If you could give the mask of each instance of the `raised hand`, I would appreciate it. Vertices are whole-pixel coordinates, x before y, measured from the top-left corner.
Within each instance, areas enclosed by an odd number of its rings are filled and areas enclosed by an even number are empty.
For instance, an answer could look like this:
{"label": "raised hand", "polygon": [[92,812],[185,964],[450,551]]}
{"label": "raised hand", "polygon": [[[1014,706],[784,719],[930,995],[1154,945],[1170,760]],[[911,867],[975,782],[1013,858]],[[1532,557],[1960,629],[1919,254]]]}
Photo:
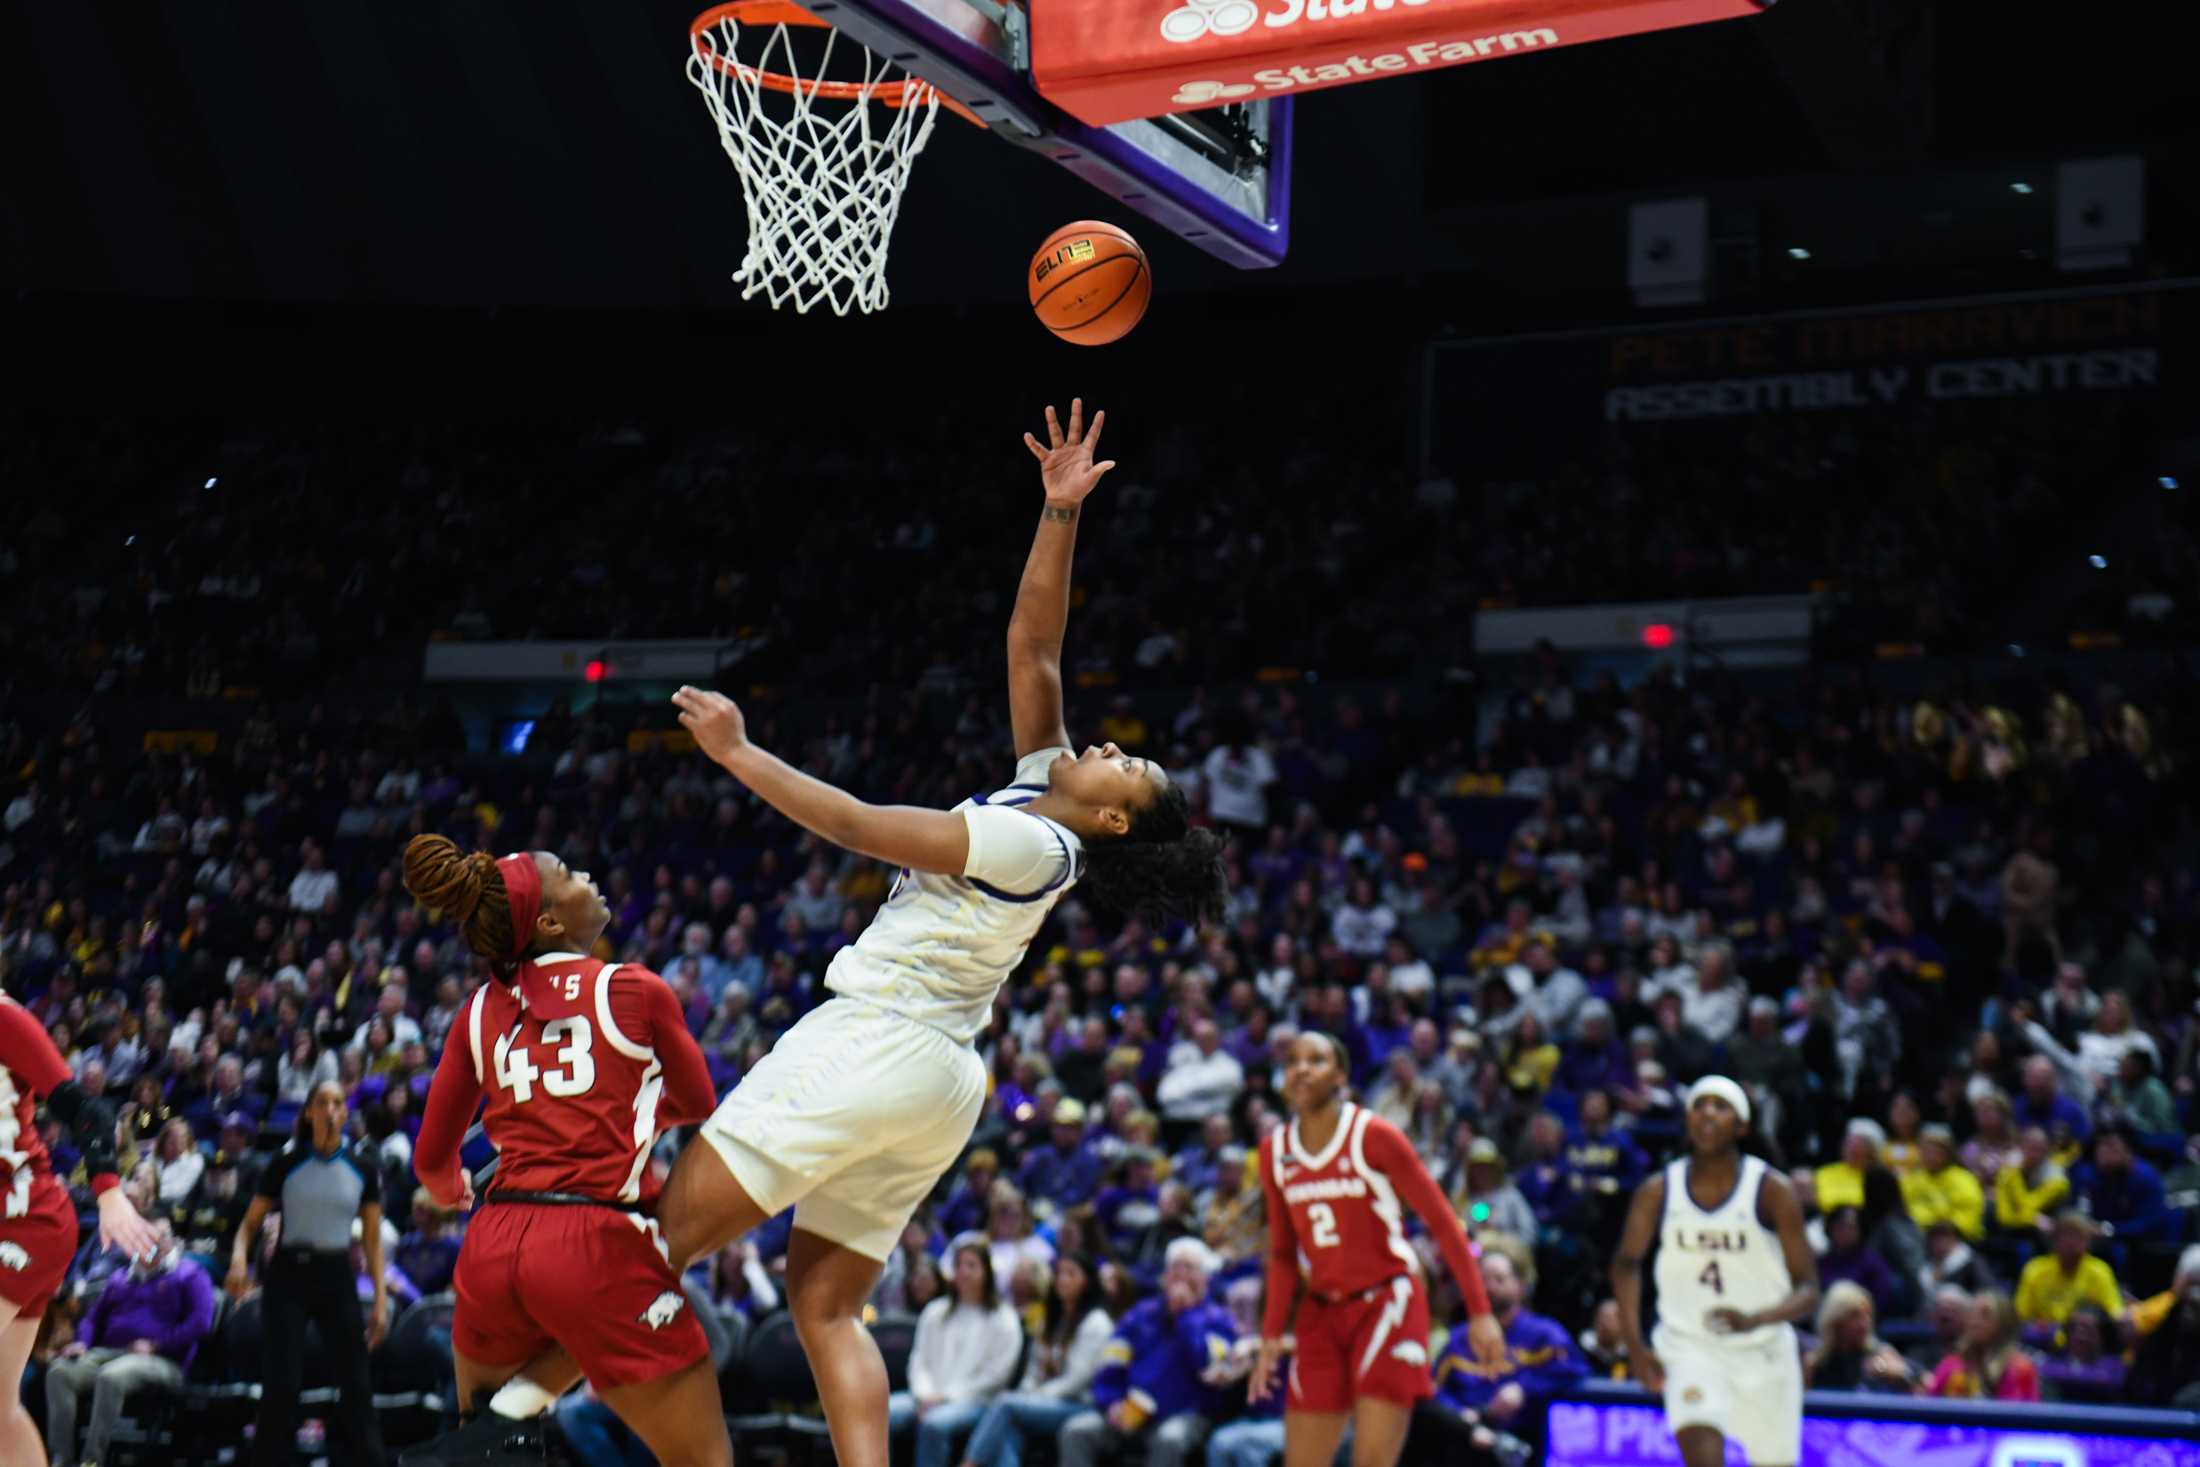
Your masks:
{"label": "raised hand", "polygon": [[101,1240],[134,1261],[156,1256],[160,1247],[159,1237],[142,1217],[119,1186],[100,1195],[97,1202]]}
{"label": "raised hand", "polygon": [[1024,442],[1039,462],[1046,501],[1049,505],[1065,507],[1078,505],[1097,485],[1104,474],[1116,466],[1113,460],[1093,462],[1093,453],[1104,422],[1104,412],[1095,412],[1088,430],[1083,421],[1081,399],[1073,399],[1067,432],[1063,429],[1053,406],[1045,409],[1049,443],[1044,446],[1031,433],[1024,434]]}
{"label": "raised hand", "polygon": [[744,717],[736,704],[722,694],[683,686],[671,699],[680,709],[679,722],[688,729],[702,752],[714,761],[722,763],[733,751],[747,743]]}

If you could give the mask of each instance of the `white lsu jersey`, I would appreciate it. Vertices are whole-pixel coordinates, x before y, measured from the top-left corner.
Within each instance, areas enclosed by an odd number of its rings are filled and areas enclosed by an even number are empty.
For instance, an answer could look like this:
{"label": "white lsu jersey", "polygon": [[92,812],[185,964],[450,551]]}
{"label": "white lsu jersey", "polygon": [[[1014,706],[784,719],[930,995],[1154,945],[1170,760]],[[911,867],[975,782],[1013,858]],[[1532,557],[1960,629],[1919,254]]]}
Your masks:
{"label": "white lsu jersey", "polygon": [[1054,905],[1083,870],[1082,842],[1067,827],[1021,808],[1047,789],[1049,765],[1068,750],[1048,747],[1021,758],[1010,786],[956,805],[969,831],[969,853],[962,876],[901,870],[887,899],[856,942],[838,951],[824,981],[836,993],[872,1003],[971,1043],[987,1024],[996,993],[1019,963]]}
{"label": "white lsu jersey", "polygon": [[1793,1285],[1777,1233],[1759,1218],[1759,1200],[1768,1168],[1762,1158],[1743,1156],[1734,1188],[1718,1206],[1707,1209],[1697,1204],[1688,1189],[1688,1159],[1671,1162],[1664,1171],[1664,1202],[1654,1274],[1658,1295],[1659,1335],[1694,1345],[1758,1347],[1782,1336],[1792,1338],[1792,1329],[1784,1323],[1738,1335],[1715,1334],[1705,1322],[1711,1310],[1730,1307],[1746,1314],[1767,1310],[1791,1293]]}

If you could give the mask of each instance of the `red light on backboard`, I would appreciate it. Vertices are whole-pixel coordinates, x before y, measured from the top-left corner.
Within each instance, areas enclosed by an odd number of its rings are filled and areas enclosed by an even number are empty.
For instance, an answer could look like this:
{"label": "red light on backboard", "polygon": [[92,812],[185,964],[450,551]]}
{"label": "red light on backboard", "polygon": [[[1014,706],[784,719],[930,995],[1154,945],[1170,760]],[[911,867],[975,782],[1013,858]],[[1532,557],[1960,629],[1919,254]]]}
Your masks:
{"label": "red light on backboard", "polygon": [[608,668],[606,663],[601,660],[591,660],[584,666],[584,676],[586,680],[593,683],[602,681],[607,674]]}
{"label": "red light on backboard", "polygon": [[1670,647],[1675,639],[1675,632],[1671,624],[1661,623],[1650,623],[1642,629],[1641,640],[1646,647],[1655,650],[1660,650]]}

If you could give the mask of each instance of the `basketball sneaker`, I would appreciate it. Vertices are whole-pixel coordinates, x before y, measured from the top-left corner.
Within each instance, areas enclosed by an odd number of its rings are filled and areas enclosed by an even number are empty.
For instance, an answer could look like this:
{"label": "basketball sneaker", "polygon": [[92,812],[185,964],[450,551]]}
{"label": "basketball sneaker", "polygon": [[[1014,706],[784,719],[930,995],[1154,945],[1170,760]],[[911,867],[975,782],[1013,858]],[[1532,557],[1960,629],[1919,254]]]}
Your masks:
{"label": "basketball sneaker", "polygon": [[397,1454],[398,1467],[544,1467],[569,1462],[561,1432],[556,1431],[550,1411],[524,1421],[505,1417],[488,1408],[486,1393],[477,1412],[448,1434]]}

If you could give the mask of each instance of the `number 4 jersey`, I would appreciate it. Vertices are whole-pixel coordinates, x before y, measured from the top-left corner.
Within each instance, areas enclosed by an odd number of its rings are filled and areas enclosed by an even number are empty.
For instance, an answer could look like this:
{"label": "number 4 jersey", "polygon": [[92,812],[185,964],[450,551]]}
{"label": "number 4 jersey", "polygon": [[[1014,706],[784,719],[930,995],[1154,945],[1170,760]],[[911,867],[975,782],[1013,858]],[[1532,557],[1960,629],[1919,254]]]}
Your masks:
{"label": "number 4 jersey", "polygon": [[1778,1235],[1762,1218],[1761,1191],[1767,1169],[1762,1158],[1743,1156],[1734,1187],[1715,1207],[1704,1207],[1689,1193],[1687,1158],[1672,1161],[1664,1171],[1664,1200],[1654,1272],[1661,1337],[1705,1346],[1756,1345],[1790,1332],[1788,1325],[1770,1326],[1746,1335],[1715,1335],[1706,1318],[1715,1309],[1732,1308],[1747,1314],[1769,1310],[1790,1293],[1793,1286]]}
{"label": "number 4 jersey", "polygon": [[427,1105],[415,1158],[416,1171],[439,1204],[459,1195],[459,1145],[478,1101],[483,1102],[485,1133],[501,1154],[494,1188],[572,1194],[645,1205],[657,1190],[647,1160],[659,1133],[707,1117],[715,1103],[714,1085],[674,995],[661,978],[646,969],[558,952],[523,963],[510,983],[484,985],[468,1000],[449,1033]]}

